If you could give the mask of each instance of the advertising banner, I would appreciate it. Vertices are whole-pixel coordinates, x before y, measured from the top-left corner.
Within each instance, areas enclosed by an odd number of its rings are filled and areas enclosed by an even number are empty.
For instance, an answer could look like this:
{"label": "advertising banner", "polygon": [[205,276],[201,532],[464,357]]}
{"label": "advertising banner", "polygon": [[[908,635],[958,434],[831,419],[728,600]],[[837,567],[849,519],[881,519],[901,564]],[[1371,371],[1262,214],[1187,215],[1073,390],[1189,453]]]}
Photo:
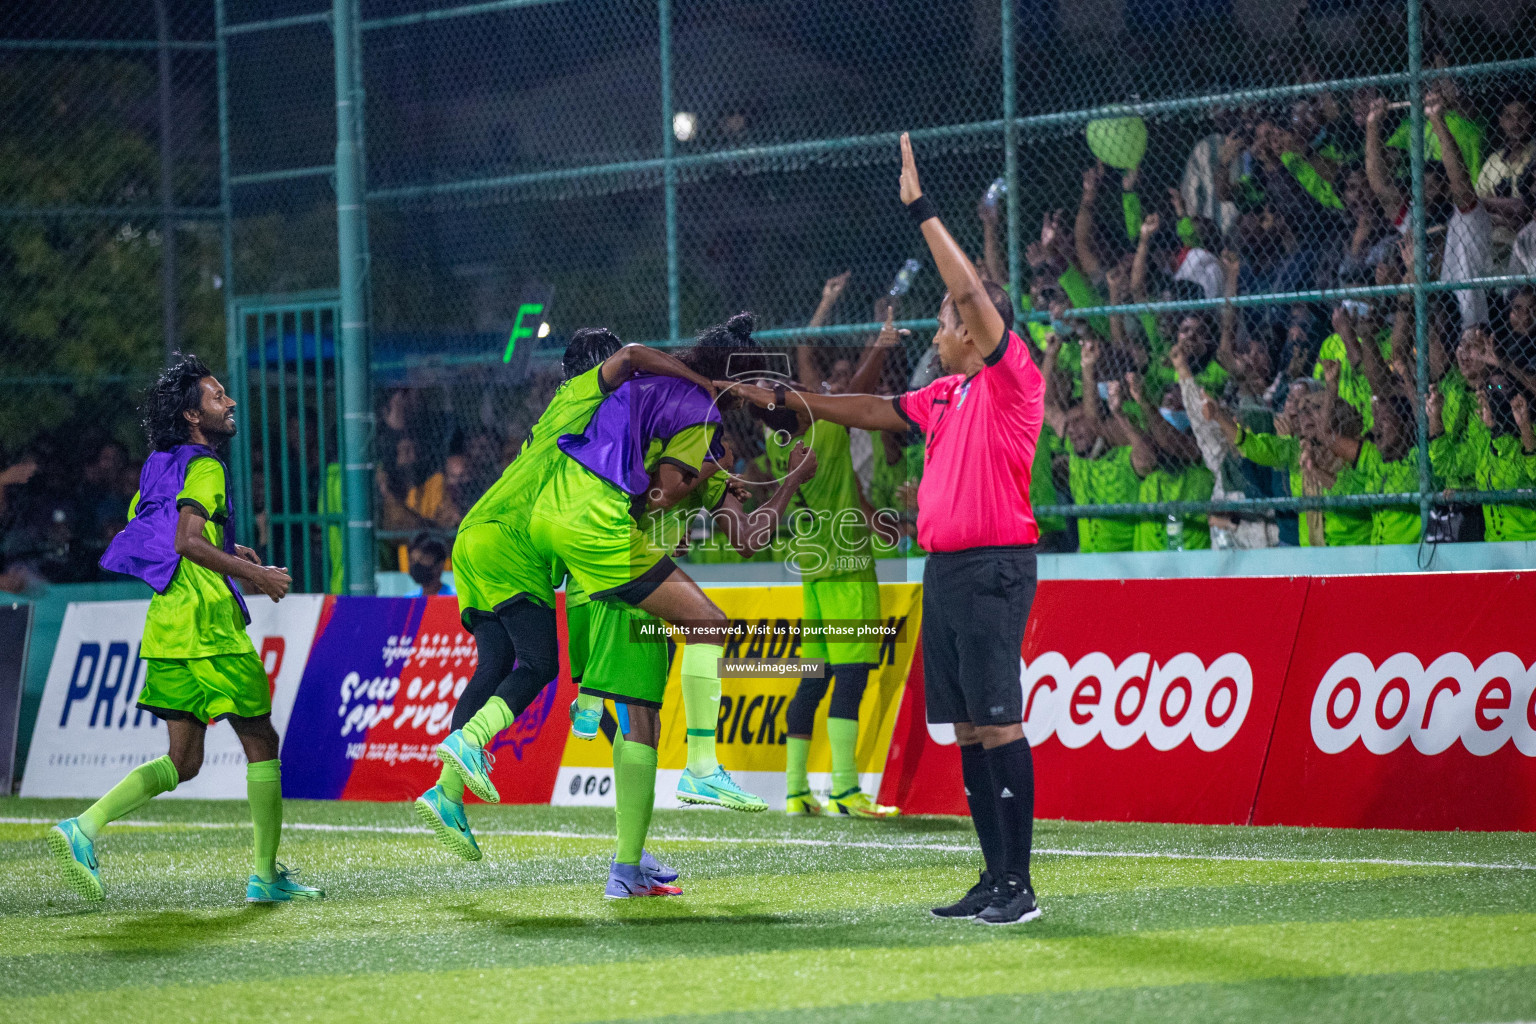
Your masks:
{"label": "advertising banner", "polygon": [[28,656],[32,605],[18,604],[0,605],[0,795],[9,795],[12,789],[19,717],[25,670]]}
{"label": "advertising banner", "polygon": [[[29,797],[100,797],[134,767],[167,754],[166,728],[152,715],[134,708],[146,668],[138,653],[149,601],[72,603],[68,606],[53,656],[32,739],[21,795]],[[273,696],[273,724],[281,736],[287,725],[323,602],[319,595],[293,595],[276,604],[263,598],[249,601],[252,623],[247,629],[266,669]],[[208,728],[202,771],[168,795],[186,798],[246,798],[245,755],[230,725],[216,722]]]}
{"label": "advertising banner", "polygon": [[1536,830],[1536,573],[1451,573],[1431,575],[1315,578],[1299,631],[1255,815],[1258,824],[1431,829]]}
{"label": "advertising banner", "polygon": [[[328,597],[282,749],[284,795],[299,799],[412,800],[436,781],[441,768],[434,749],[450,730],[453,710],[476,666],[474,638],[461,627],[455,597],[427,598]],[[547,687],[515,723],[495,738],[489,749],[496,759],[492,777],[504,803],[548,803],[569,722],[564,709],[575,694],[568,681]]]}
{"label": "advertising banner", "polygon": [[[1033,748],[1037,778],[1037,817],[1225,824],[1248,822],[1309,581],[1295,578],[1231,579],[1048,581],[1040,583],[1022,650],[1022,695],[1025,734]],[[932,750],[955,744],[953,727],[929,723],[921,732],[914,695],[886,770],[898,783],[880,797],[918,812],[966,813],[957,755]]]}
{"label": "advertising banner", "polygon": [[[785,800],[785,710],[800,681],[798,675],[722,679],[722,696],[716,729],[717,757],[739,784],[781,810]],[[861,705],[857,760],[863,789],[878,792],[904,684],[918,640],[922,588],[917,584],[881,584],[881,619],[893,635],[880,644],[877,667],[871,671]],[[798,586],[706,588],[706,592],[732,621],[733,635],[724,652],[726,658],[778,663],[798,659],[803,622],[802,588]],[[606,732],[591,741],[567,738],[551,802],[563,805],[613,805],[611,740]],[[657,807],[681,807],[675,796],[677,780],[686,763],[686,726],[681,694],[680,659],[674,649],[667,683],[658,756]],[[830,758],[824,722],[832,691],[830,687],[817,712],[808,764],[812,789],[823,796],[830,785]],[[605,730],[613,727],[611,710],[605,718]]]}

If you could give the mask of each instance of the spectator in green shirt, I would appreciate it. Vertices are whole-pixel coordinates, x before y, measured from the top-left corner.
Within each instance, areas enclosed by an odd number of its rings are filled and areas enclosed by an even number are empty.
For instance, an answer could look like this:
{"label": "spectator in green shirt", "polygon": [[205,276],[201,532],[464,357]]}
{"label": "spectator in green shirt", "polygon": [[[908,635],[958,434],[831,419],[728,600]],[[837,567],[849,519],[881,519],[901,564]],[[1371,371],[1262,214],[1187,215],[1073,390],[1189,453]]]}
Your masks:
{"label": "spectator in green shirt", "polygon": [[[1530,399],[1508,374],[1496,372],[1490,373],[1473,394],[1482,431],[1466,430],[1460,441],[1452,441],[1443,431],[1446,401],[1439,391],[1432,392],[1427,407],[1428,428],[1433,438],[1431,452],[1440,455],[1440,465],[1448,465],[1457,478],[1470,471],[1472,485],[1476,490],[1497,491],[1536,489],[1536,439],[1530,423]],[[1491,541],[1536,541],[1536,506],[1509,504],[1487,504],[1483,505],[1484,539]]]}
{"label": "spectator in green shirt", "polygon": [[[1159,407],[1150,413],[1140,378],[1127,373],[1124,389],[1119,381],[1110,383],[1108,404],[1115,425],[1130,443],[1132,467],[1140,478],[1137,500],[1146,503],[1173,501],[1206,501],[1211,498],[1215,477],[1202,462],[1199,448],[1189,430],[1189,419],[1183,407],[1182,394],[1176,383],[1166,387]],[[1169,521],[1166,515],[1153,515],[1134,523],[1133,551],[1156,551],[1170,549]],[[1180,516],[1180,548],[1203,549],[1211,547],[1208,521],[1205,515]],[[1145,430],[1128,416],[1123,399],[1127,391],[1141,412]]]}
{"label": "spectator in green shirt", "polygon": [[[1276,417],[1276,434],[1253,432],[1242,426],[1213,399],[1206,401],[1205,415],[1220,424],[1228,439],[1241,455],[1260,465],[1287,470],[1292,496],[1334,496],[1366,492],[1367,484],[1353,467],[1343,467],[1328,443],[1334,435],[1356,439],[1360,438],[1360,416],[1346,403],[1329,401],[1325,391],[1309,378],[1294,381],[1283,413]],[[1330,509],[1304,511],[1301,515],[1300,542],[1302,546],[1343,546],[1371,544],[1372,522],[1369,511]]]}
{"label": "spectator in green shirt", "polygon": [[1338,367],[1338,392],[1340,399],[1353,407],[1361,417],[1366,430],[1370,430],[1373,422],[1372,401],[1373,387],[1363,368],[1367,338],[1375,343],[1374,356],[1383,363],[1391,361],[1393,331],[1383,324],[1377,305],[1370,303],[1344,302],[1335,307],[1333,314],[1334,333],[1324,339],[1313,369],[1313,378],[1323,381],[1325,368],[1331,364]]}
{"label": "spectator in green shirt", "polygon": [[[1097,340],[1089,338],[1081,345],[1084,378],[1083,401],[1066,407],[1059,398],[1054,364],[1055,352],[1049,348],[1043,369],[1047,384],[1045,399],[1045,422],[1068,443],[1069,485],[1075,505],[1135,503],[1139,499],[1140,479],[1131,463],[1131,449],[1101,416],[1095,368],[1100,354]],[[1078,517],[1077,522],[1079,552],[1131,551],[1134,543],[1134,519],[1120,517]]]}

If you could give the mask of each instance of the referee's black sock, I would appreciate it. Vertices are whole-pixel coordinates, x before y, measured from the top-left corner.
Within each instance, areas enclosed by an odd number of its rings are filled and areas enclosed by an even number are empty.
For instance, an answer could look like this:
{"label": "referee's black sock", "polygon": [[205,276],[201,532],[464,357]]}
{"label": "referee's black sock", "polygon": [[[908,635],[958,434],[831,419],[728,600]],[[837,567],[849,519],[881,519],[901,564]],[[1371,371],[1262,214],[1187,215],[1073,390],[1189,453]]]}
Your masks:
{"label": "referee's black sock", "polygon": [[994,787],[987,754],[980,742],[960,747],[963,781],[970,811],[980,842],[987,871],[1000,883],[1005,869],[1003,836],[999,825]]}
{"label": "referee's black sock", "polygon": [[[1004,873],[1015,875],[1032,889],[1030,874],[1030,858],[1032,843],[1034,796],[1034,779],[1031,749],[1026,739],[1021,739],[984,751],[992,782],[996,821],[1002,840]],[[1002,873],[994,872],[1001,882]]]}

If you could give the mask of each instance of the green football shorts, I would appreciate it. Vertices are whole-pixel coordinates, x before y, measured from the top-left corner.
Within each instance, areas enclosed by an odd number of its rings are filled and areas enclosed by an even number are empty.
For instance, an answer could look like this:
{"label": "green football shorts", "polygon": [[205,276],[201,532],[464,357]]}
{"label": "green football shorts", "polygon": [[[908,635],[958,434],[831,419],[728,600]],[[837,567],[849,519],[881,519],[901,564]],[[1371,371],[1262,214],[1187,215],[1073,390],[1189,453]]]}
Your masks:
{"label": "green football shorts", "polygon": [[146,658],[145,682],[136,705],[164,720],[195,720],[209,722],[227,717],[256,718],[271,714],[271,686],[260,658],[254,651],[244,653],[185,659]]}
{"label": "green football shorts", "polygon": [[669,670],[671,645],[666,637],[661,620],[631,605],[612,600],[596,600],[589,603],[589,654],[581,687],[582,693],[630,704],[658,708],[662,706]]}
{"label": "green football shorts", "polygon": [[[825,620],[840,627],[856,627],[864,622],[873,625],[881,623],[879,586],[871,572],[867,579],[806,580],[803,584],[803,625],[808,627]],[[801,642],[799,652],[800,658],[823,660],[832,665],[877,663],[880,641],[878,635],[846,640],[826,639],[816,636],[807,636]]]}
{"label": "green football shorts", "polygon": [[471,526],[458,534],[453,547],[452,562],[461,620],[467,629],[473,629],[471,612],[491,613],[522,596],[546,607],[555,607],[550,565],[533,548],[524,532],[500,521],[486,521]]}
{"label": "green football shorts", "polygon": [[554,474],[534,504],[527,531],[532,548],[546,565],[563,564],[580,589],[595,600],[614,599],[634,604],[644,600],[676,568],[669,556],[636,526],[629,512],[629,497],[570,459]]}

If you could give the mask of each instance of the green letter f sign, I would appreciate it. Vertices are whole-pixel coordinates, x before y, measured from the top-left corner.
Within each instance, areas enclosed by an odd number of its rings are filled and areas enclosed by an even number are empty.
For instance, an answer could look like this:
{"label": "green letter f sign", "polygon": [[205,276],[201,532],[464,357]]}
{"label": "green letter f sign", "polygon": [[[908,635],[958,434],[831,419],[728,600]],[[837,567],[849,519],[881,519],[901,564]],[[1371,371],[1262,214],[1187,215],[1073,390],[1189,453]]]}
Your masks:
{"label": "green letter f sign", "polygon": [[519,306],[503,357],[503,363],[509,363],[513,356],[516,344],[519,338],[533,337],[535,333],[535,328],[523,326],[525,318],[531,317],[536,321],[541,317],[544,307],[540,304],[526,303]]}

